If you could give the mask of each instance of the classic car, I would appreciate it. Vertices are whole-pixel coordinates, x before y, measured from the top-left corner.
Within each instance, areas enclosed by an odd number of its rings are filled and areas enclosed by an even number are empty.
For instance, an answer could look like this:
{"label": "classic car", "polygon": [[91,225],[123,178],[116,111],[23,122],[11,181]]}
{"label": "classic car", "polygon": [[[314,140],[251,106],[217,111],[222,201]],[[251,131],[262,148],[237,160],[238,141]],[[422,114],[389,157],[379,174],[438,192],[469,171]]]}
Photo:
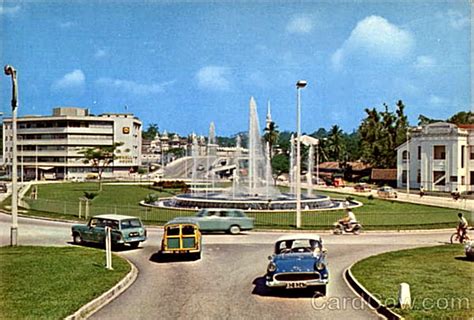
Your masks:
{"label": "classic car", "polygon": [[224,231],[233,234],[238,234],[242,230],[251,230],[254,226],[254,219],[247,217],[243,211],[238,209],[217,209],[214,208],[210,209],[202,209],[193,217],[177,217],[168,223],[184,221],[192,221],[198,224],[201,231]]}
{"label": "classic car", "polygon": [[79,224],[71,226],[72,231],[73,243],[80,244],[84,242],[101,243],[105,243],[105,227],[107,226],[111,228],[111,240],[113,245],[119,245],[128,244],[133,248],[138,247],[140,242],[147,240],[147,232],[140,219],[136,217],[112,214],[105,214],[91,217],[87,224]]}
{"label": "classic car", "polygon": [[465,253],[467,258],[471,260],[474,260],[474,241],[472,240],[471,240],[467,242],[465,246]]}
{"label": "classic car", "polygon": [[198,224],[192,221],[184,221],[180,222],[169,222],[164,227],[164,232],[162,240],[160,254],[190,254],[194,256],[198,259],[201,257],[202,243],[201,235]]}
{"label": "classic car", "polygon": [[354,186],[354,190],[357,192],[367,192],[371,190],[370,186],[365,183],[359,183]]}
{"label": "classic car", "polygon": [[377,195],[381,198],[397,198],[397,193],[392,187],[388,186],[383,186],[377,190]]}
{"label": "classic car", "polygon": [[323,246],[322,240],[320,236],[311,234],[297,234],[282,236],[276,241],[273,255],[269,256],[270,261],[267,269],[266,278],[266,285],[270,288],[301,289],[309,287],[313,288],[322,295],[326,295],[326,289],[329,279],[329,274],[326,261],[326,255],[327,251]]}

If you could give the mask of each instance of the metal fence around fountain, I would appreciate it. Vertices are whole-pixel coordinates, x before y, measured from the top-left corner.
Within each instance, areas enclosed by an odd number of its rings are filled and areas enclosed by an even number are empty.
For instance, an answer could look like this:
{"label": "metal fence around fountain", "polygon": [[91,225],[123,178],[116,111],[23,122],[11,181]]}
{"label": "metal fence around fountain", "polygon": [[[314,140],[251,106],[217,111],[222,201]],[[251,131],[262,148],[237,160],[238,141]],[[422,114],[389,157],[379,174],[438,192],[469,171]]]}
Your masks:
{"label": "metal fence around fountain", "polygon": [[[134,204],[124,205],[97,205],[89,201],[86,213],[86,201],[69,202],[43,199],[27,199],[25,206],[34,214],[64,217],[76,220],[84,220],[92,216],[102,214],[119,214],[140,217],[147,224],[161,225],[178,216],[193,216],[197,210],[185,210],[138,206]],[[413,213],[407,212],[386,213],[376,212],[356,213],[358,219],[366,229],[408,229],[421,227],[444,227],[456,225],[456,215],[451,212],[441,212],[437,214],[427,211]],[[290,229],[295,228],[295,211],[286,212],[278,211],[246,211],[247,215],[255,219],[255,228]],[[308,229],[330,229],[335,222],[345,215],[341,210],[333,211],[308,211],[302,210],[302,227]]]}

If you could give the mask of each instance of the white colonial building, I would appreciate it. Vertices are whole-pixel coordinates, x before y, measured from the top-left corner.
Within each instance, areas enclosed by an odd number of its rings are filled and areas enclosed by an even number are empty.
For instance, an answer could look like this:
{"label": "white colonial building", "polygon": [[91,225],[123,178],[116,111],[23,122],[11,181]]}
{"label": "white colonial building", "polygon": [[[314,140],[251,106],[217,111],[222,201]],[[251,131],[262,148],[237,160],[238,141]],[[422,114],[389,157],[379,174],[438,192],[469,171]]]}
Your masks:
{"label": "white colonial building", "polygon": [[474,125],[458,125],[442,122],[437,122],[418,128],[410,130],[408,141],[397,148],[397,187],[406,188],[408,183],[410,188],[418,188],[422,186],[427,191],[436,191],[451,192],[457,189],[459,192],[474,191]]}
{"label": "white colonial building", "polygon": [[[86,163],[81,151],[89,147],[111,146],[115,143],[123,143],[116,151],[116,159],[104,170],[103,177],[127,176],[130,171],[136,171],[141,163],[141,122],[131,114],[117,114],[107,113],[96,116],[90,114],[88,109],[69,107],[54,108],[52,116],[26,116],[17,118],[17,141],[18,175],[28,180],[33,179],[66,179],[83,178],[96,175],[97,169]],[[12,160],[12,118],[5,118],[3,124],[3,160],[9,172],[11,172]]]}

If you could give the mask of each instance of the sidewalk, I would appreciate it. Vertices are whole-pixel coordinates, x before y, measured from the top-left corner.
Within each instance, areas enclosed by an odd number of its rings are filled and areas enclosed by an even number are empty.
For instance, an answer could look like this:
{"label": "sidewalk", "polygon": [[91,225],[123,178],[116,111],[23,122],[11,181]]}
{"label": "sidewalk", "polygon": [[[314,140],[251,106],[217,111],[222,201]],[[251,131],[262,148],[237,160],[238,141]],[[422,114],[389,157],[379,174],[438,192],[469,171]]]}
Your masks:
{"label": "sidewalk", "polygon": [[[461,199],[456,201],[449,197],[424,196],[420,198],[419,194],[415,190],[414,192],[409,194],[403,193],[398,193],[398,198],[391,198],[390,200],[396,201],[435,206],[458,209],[467,211],[474,212],[474,199]],[[348,194],[360,196],[367,196],[371,195],[375,198],[378,198],[377,191],[372,189],[371,192],[357,192],[351,187],[339,187],[341,188],[314,186],[313,184],[312,189],[316,191],[318,190],[331,192]],[[306,184],[302,184],[303,189],[308,187]]]}

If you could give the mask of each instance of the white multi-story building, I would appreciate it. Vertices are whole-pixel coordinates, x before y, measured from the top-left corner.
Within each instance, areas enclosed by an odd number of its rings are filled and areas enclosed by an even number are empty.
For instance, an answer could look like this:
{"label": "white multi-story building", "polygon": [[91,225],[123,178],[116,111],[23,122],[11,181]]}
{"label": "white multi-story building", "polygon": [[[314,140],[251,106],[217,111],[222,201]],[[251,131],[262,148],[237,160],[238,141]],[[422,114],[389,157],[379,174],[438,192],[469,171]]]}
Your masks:
{"label": "white multi-story building", "polygon": [[[26,179],[72,179],[93,176],[97,169],[86,163],[81,151],[89,147],[111,146],[115,143],[124,143],[116,151],[116,159],[104,169],[103,177],[127,176],[131,170],[135,171],[141,163],[141,121],[132,114],[116,114],[108,113],[95,116],[90,114],[88,109],[68,107],[53,108],[53,116],[27,116],[17,118],[17,142],[18,174]],[[3,122],[3,161],[11,173],[12,157],[12,118],[5,118]]]}
{"label": "white multi-story building", "polygon": [[442,122],[437,122],[410,131],[409,140],[397,148],[397,187],[406,188],[408,183],[410,188],[423,188],[428,191],[436,191],[451,192],[457,189],[459,192],[474,191],[474,125],[458,125]]}

